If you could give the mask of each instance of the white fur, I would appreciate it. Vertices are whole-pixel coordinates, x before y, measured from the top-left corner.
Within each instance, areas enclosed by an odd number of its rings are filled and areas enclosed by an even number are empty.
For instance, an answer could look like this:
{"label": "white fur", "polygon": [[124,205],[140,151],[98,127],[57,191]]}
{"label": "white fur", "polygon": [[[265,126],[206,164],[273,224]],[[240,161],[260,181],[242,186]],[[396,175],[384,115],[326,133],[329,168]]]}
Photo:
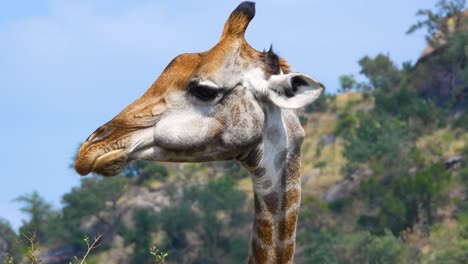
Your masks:
{"label": "white fur", "polygon": [[[266,108],[268,117],[264,132],[263,153],[262,161],[260,166],[264,167],[266,171],[263,177],[259,179],[255,179],[253,182],[255,191],[261,194],[268,194],[278,187],[280,179],[281,179],[282,171],[276,169],[277,161],[276,159],[278,154],[286,151],[288,147],[288,139],[287,130],[284,123],[282,111],[280,108],[270,106]],[[264,186],[267,181],[271,181],[271,185],[266,188]],[[274,137],[265,135],[269,133],[277,136]]]}
{"label": "white fur", "polygon": [[217,125],[217,121],[211,118],[205,117],[197,111],[174,111],[169,118],[165,118],[156,124],[154,134],[156,144],[157,143],[162,141],[164,145],[171,146],[198,146],[206,142],[206,138],[212,137],[212,131],[217,130],[212,127]]}

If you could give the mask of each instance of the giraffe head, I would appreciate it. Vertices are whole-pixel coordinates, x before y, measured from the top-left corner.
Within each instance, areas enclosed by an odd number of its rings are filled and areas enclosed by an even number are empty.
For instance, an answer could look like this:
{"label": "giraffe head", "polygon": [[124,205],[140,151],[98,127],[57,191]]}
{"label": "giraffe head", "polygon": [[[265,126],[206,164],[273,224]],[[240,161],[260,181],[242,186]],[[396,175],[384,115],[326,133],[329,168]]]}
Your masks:
{"label": "giraffe head", "polygon": [[163,161],[192,162],[235,159],[261,140],[265,122],[267,118],[266,107],[274,107],[295,109],[306,105],[317,99],[324,90],[324,86],[305,74],[291,72],[285,60],[278,57],[272,50],[261,52],[254,49],[247,43],[244,36],[247,26],[255,14],[255,4],[251,2],[243,2],[232,12],[226,23],[220,40],[214,47],[205,52],[179,55],[168,65],[159,77],[143,95],[127,107],[115,117],[92,133],[79,150],[75,165],[77,172],[83,175],[94,172],[107,176],[116,175],[131,161],[139,159]]}

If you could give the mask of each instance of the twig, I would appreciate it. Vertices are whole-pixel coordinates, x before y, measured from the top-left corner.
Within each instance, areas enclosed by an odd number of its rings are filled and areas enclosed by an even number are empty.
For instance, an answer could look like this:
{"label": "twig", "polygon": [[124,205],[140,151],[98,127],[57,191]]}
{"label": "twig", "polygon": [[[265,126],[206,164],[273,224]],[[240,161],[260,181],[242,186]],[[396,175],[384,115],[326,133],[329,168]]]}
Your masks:
{"label": "twig", "polygon": [[84,240],[86,243],[88,248],[87,251],[83,257],[83,258],[80,263],[80,264],[84,264],[86,263],[85,260],[91,251],[96,248],[100,246],[100,244],[97,244],[100,239],[101,239],[102,235],[98,235],[94,240],[92,244],[89,243],[89,239],[86,235],[84,239]]}
{"label": "twig", "polygon": [[37,249],[36,234],[36,232],[30,232],[29,235],[23,234],[23,235],[29,243],[29,247],[27,249],[26,254],[27,258],[31,261],[32,264],[36,264],[42,262],[42,261],[35,256],[34,257],[34,253]]}

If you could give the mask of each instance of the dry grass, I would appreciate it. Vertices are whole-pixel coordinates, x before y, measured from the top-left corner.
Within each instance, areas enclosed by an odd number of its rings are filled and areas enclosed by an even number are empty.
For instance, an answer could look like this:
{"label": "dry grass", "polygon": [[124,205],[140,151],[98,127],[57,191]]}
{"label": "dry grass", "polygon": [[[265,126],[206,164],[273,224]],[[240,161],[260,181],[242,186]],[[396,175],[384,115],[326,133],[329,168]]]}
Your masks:
{"label": "dry grass", "polygon": [[447,128],[443,128],[435,131],[431,134],[425,135],[419,138],[416,142],[416,146],[419,150],[423,152],[425,157],[429,159],[425,161],[433,163],[441,160],[439,159],[461,154],[460,153],[461,149],[467,146],[468,142],[468,133],[463,133],[456,136],[453,131]]}

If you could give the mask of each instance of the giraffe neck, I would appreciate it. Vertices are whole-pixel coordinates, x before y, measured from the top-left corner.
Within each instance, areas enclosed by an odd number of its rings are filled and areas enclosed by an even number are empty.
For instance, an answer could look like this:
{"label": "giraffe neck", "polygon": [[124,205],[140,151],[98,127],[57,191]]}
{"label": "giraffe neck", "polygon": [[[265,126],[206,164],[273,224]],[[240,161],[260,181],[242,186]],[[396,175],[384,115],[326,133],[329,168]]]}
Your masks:
{"label": "giraffe neck", "polygon": [[251,173],[254,189],[254,199],[255,207],[253,233],[249,259],[249,263],[293,263],[293,258],[295,246],[296,226],[301,196],[300,173],[300,147],[304,133],[297,120],[295,114],[288,110],[283,110],[276,108],[268,109],[265,131],[262,141],[248,156],[244,164]]}

